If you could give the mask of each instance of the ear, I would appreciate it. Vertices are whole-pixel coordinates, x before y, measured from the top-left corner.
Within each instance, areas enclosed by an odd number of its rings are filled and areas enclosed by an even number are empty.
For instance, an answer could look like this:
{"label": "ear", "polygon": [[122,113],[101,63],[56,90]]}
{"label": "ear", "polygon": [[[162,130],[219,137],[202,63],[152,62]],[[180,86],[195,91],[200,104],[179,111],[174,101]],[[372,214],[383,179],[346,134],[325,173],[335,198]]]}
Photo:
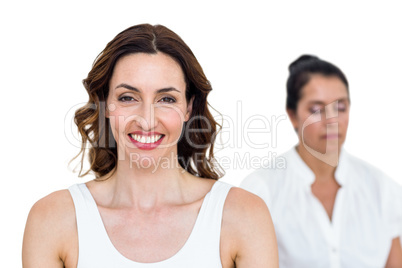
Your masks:
{"label": "ear", "polygon": [[290,109],[286,109],[288,116],[296,132],[298,132],[299,127],[297,117],[296,111]]}
{"label": "ear", "polygon": [[193,104],[195,96],[193,96],[190,100],[187,105],[187,108],[185,118],[185,122],[187,122],[189,120],[192,113]]}

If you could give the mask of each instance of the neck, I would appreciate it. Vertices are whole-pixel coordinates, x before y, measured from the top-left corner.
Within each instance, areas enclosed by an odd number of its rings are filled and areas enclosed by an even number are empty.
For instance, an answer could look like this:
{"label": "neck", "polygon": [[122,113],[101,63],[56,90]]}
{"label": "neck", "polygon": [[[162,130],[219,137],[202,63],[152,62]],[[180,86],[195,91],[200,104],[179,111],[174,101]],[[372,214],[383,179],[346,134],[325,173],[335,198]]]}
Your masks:
{"label": "neck", "polygon": [[302,159],[313,172],[315,175],[316,181],[321,180],[335,179],[335,172],[339,158],[339,152],[335,152],[331,154],[330,153],[326,154],[313,154],[302,145],[299,144],[297,147],[297,151]]}
{"label": "neck", "polygon": [[111,189],[110,195],[111,199],[110,202],[117,206],[125,206],[136,207],[142,210],[150,210],[168,203],[176,203],[186,199],[185,192],[182,188],[186,186],[191,175],[181,168],[177,160],[172,160],[167,163],[163,163],[156,161],[142,161],[135,163],[123,160],[119,160],[117,164],[116,170],[112,177],[105,182],[110,184],[109,190]]}

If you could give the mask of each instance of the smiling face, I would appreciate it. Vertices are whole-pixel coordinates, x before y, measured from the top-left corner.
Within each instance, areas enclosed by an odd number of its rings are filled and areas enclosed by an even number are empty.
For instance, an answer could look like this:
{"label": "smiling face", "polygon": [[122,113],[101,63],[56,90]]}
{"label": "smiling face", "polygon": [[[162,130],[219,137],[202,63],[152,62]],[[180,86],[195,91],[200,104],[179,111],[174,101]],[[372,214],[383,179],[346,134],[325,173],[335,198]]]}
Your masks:
{"label": "smiling face", "polygon": [[177,143],[182,132],[183,122],[188,120],[191,113],[191,103],[186,102],[186,85],[184,75],[180,66],[175,60],[165,54],[159,52],[155,54],[136,53],[122,57],[116,64],[109,85],[109,94],[107,99],[108,115],[112,131],[118,146],[118,156],[120,160],[130,158],[134,154],[138,157],[150,157],[154,158],[168,156],[172,153],[177,154]]}
{"label": "smiling face", "polygon": [[348,92],[344,83],[337,76],[325,76],[314,73],[306,85],[301,89],[301,97],[297,105],[296,111],[288,110],[288,113],[294,128],[297,130],[299,138],[299,144],[321,154],[339,153],[341,147],[345,140],[349,121],[349,111],[350,105]]}

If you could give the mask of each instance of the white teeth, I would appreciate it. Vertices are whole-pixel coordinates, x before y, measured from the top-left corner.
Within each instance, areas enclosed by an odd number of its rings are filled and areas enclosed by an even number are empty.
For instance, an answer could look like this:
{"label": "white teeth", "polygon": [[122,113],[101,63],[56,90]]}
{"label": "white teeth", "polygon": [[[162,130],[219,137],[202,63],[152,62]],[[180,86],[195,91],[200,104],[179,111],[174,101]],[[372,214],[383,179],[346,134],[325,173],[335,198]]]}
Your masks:
{"label": "white teeth", "polygon": [[161,135],[143,136],[135,134],[130,134],[131,138],[132,138],[137,141],[143,143],[154,143],[161,139],[162,135]]}

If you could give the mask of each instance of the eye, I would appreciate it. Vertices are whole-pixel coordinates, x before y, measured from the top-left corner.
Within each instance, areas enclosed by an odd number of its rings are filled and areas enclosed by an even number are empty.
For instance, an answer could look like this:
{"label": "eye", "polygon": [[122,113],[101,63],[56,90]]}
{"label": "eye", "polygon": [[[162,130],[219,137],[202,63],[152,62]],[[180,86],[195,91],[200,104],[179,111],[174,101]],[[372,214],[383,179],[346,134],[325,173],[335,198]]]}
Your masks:
{"label": "eye", "polygon": [[311,107],[310,106],[309,111],[311,114],[319,113],[324,109],[319,105],[315,105]]}
{"label": "eye", "polygon": [[336,109],[341,112],[345,112],[347,109],[346,104],[342,102],[341,102],[337,104]]}
{"label": "eye", "polygon": [[118,100],[122,102],[127,102],[134,101],[136,100],[132,97],[128,96],[121,96],[123,97],[119,97]]}
{"label": "eye", "polygon": [[160,99],[159,102],[166,103],[174,103],[177,101],[172,97],[164,97]]}

